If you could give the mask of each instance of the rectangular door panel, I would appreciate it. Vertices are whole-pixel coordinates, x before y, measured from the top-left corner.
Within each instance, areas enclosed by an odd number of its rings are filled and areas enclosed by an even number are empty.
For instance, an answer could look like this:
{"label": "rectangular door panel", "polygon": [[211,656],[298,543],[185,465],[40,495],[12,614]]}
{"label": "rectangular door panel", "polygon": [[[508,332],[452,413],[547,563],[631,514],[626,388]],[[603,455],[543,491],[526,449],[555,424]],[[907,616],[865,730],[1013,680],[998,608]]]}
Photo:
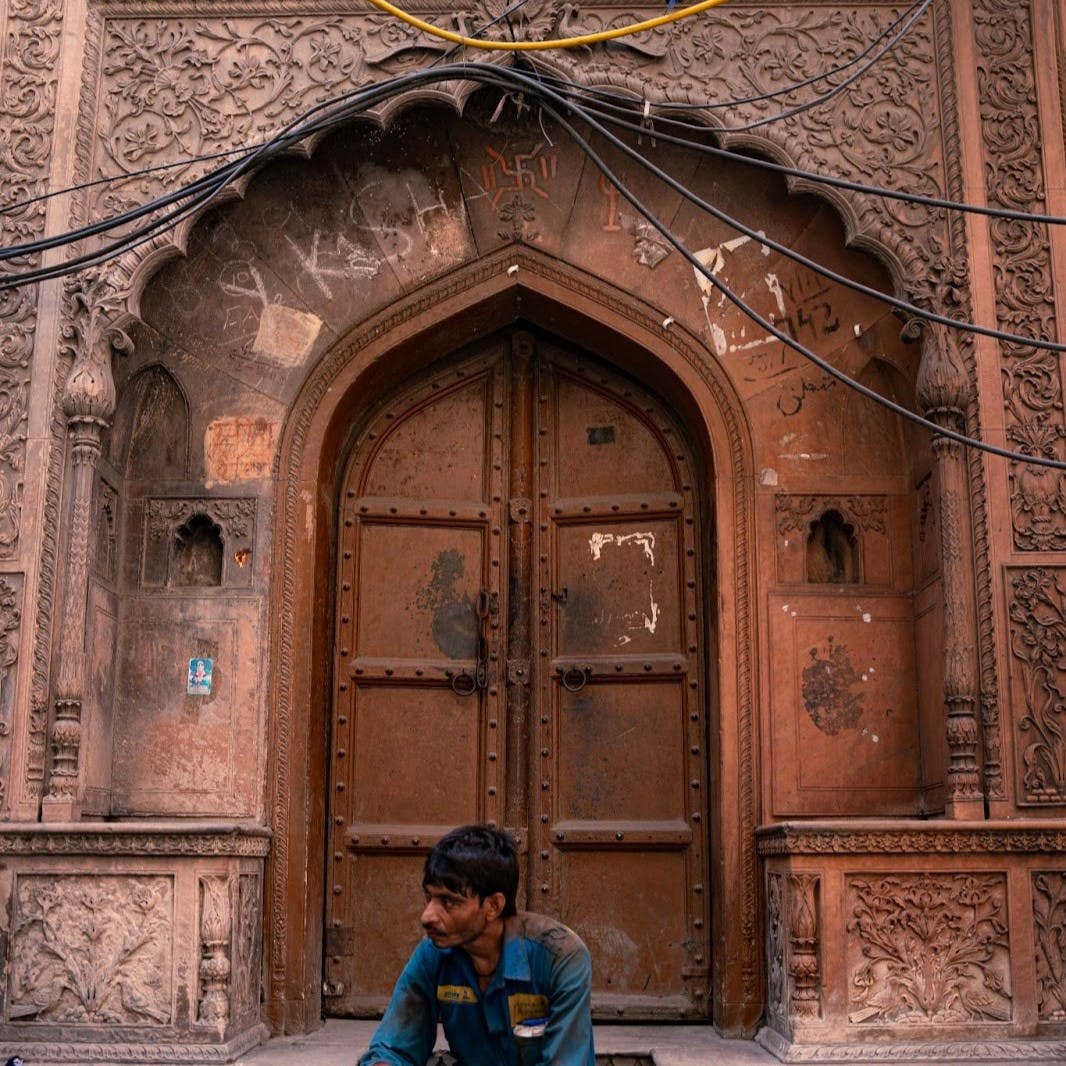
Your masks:
{"label": "rectangular door panel", "polygon": [[459,824],[476,814],[481,781],[481,726],[477,699],[459,697],[448,687],[360,686],[356,694],[353,745],[352,818],[355,823],[380,824]]}
{"label": "rectangular door panel", "polygon": [[686,816],[686,764],[683,689],[675,679],[650,683],[635,681],[612,683],[594,680],[575,694],[558,685],[558,770],[556,796],[556,818],[565,820],[618,821],[631,822],[676,820],[683,824]]}
{"label": "rectangular door panel", "polygon": [[593,959],[593,989],[600,1016],[610,1016],[611,1010],[627,1003],[630,1012],[654,1011],[656,999],[666,999],[661,1008],[677,1010],[678,978],[688,963],[689,945],[685,943],[685,923],[677,918],[687,914],[685,857],[681,851],[570,851],[560,851],[561,918],[585,940]]}
{"label": "rectangular door panel", "polygon": [[560,608],[556,654],[562,656],[670,653],[679,648],[681,637],[679,578],[677,570],[677,520],[670,517],[620,522],[567,523],[556,526],[556,595]]}
{"label": "rectangular door panel", "polygon": [[477,635],[476,602],[483,582],[484,528],[363,522],[359,544],[360,591],[356,631],[356,655],[363,659],[417,659],[434,660],[474,658]]}

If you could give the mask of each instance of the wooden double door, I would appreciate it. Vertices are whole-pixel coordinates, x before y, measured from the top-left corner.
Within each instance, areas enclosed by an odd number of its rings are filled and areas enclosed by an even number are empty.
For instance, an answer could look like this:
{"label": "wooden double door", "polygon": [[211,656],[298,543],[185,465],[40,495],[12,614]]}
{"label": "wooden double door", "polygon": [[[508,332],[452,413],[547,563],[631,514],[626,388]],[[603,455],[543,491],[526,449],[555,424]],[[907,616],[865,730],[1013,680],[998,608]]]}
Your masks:
{"label": "wooden double door", "polygon": [[421,867],[427,849],[454,825],[476,821],[508,827],[522,842],[522,907],[556,915],[582,935],[593,955],[595,1013],[612,1018],[690,1018],[707,1016],[709,956],[707,726],[696,469],[683,431],[662,401],[594,359],[527,331],[513,331],[440,366],[372,413],[356,439],[340,491],[325,946],[326,1010],[333,1015],[373,1016],[382,1009],[405,959],[420,937]]}

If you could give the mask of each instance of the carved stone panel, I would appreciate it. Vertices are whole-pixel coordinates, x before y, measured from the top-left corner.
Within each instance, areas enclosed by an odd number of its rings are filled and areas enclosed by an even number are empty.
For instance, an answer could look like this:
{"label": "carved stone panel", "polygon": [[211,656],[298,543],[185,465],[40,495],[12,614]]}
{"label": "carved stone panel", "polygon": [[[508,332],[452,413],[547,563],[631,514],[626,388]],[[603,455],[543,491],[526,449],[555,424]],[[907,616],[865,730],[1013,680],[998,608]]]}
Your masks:
{"label": "carved stone panel", "polygon": [[231,1010],[233,1019],[239,1021],[249,1016],[257,1018],[260,1002],[262,950],[262,881],[258,874],[242,874],[239,878],[235,920],[234,925]]}
{"label": "carved stone panel", "polygon": [[[61,0],[13,0],[7,5],[4,47],[0,56],[0,127],[4,128],[0,185],[0,241],[6,247],[34,240],[44,232],[45,204],[33,201],[47,186],[56,111],[57,70],[63,7]],[[36,287],[7,290],[0,295],[0,560],[16,556],[21,518],[28,390],[38,313]],[[26,256],[5,262],[0,273],[22,271],[37,265],[37,256]]]}
{"label": "carved stone panel", "polygon": [[1017,798],[1020,803],[1033,805],[1066,804],[1066,740],[1062,728],[1062,709],[1066,699],[1066,569],[1046,567],[1007,570],[1010,647],[1013,662],[1012,693]]}
{"label": "carved stone panel", "polygon": [[[1037,103],[1037,77],[1034,65],[1034,32],[1045,33],[1050,27],[1035,27],[1030,6],[1003,0],[975,0],[974,16],[988,203],[992,206],[1031,212],[1045,212],[1048,208],[1043,172],[1041,121]],[[1050,241],[1047,227],[994,218],[989,225],[994,256],[996,312],[1000,328],[1022,335],[1058,340]],[[1004,341],[1000,345],[1008,443],[1029,455],[1061,459],[1066,455],[1062,408],[1061,355]],[[1012,463],[1010,500],[1015,548],[1022,551],[1061,550],[1066,546],[1066,478],[1061,471]]]}
{"label": "carved stone panel", "polygon": [[919,873],[846,878],[848,1021],[855,1026],[966,1025],[986,1021],[1006,1022],[1014,1015],[1005,875],[999,874],[923,874]]}
{"label": "carved stone panel", "polygon": [[1066,871],[1032,873],[1032,890],[1038,1013],[1040,1021],[1066,1021]]}
{"label": "carved stone panel", "polygon": [[781,1032],[788,1033],[788,943],[785,916],[785,877],[778,873],[768,872],[766,884],[766,938],[767,1010],[768,1022]]}
{"label": "carved stone panel", "polygon": [[9,807],[9,778],[13,737],[12,733],[22,599],[24,579],[22,574],[0,574],[0,809]]}
{"label": "carved stone panel", "polygon": [[173,878],[168,876],[25,875],[17,879],[14,896],[10,956],[10,994],[7,1006],[8,1021],[151,1026],[167,1025],[172,1022]]}

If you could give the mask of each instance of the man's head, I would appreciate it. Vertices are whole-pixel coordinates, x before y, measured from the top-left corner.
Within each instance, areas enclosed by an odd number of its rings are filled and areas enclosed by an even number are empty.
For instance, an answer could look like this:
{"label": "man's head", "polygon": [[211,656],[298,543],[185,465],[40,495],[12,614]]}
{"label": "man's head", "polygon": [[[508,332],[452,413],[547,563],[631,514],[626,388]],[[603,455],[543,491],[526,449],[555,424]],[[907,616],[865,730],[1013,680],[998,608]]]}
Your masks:
{"label": "man's head", "polygon": [[424,888],[430,884],[442,886],[461,895],[474,895],[481,901],[496,893],[502,893],[505,901],[501,917],[506,918],[515,914],[519,875],[517,845],[511,835],[501,830],[481,825],[467,825],[456,828],[444,836],[428,854],[424,866],[422,883]]}

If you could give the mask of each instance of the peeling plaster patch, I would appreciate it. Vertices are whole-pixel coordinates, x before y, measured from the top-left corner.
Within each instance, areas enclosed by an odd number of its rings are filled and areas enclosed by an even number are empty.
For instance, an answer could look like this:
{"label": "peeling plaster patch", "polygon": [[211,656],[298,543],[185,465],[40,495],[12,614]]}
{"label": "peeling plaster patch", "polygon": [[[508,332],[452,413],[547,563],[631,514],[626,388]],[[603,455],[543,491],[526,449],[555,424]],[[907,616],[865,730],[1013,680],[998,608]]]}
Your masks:
{"label": "peeling plaster patch", "polygon": [[871,623],[872,619],[871,615],[867,612],[863,612],[862,617],[862,621],[865,623]]}
{"label": "peeling plaster patch", "polygon": [[786,310],[783,291],[777,275],[773,273],[769,273],[765,279],[768,289],[775,298],[781,315],[786,316]]}
{"label": "peeling plaster patch", "polygon": [[724,330],[716,323],[712,323],[709,318],[708,299],[705,295],[703,299],[703,304],[715,349],[717,356],[724,356],[728,350],[728,342]]}
{"label": "peeling plaster patch", "polygon": [[800,453],[781,453],[779,458],[793,460],[824,460],[828,458],[828,453],[811,453],[804,452]]}
{"label": "peeling plaster patch", "polygon": [[760,474],[760,484],[767,486],[776,486],[778,483],[778,473],[772,468],[764,468]]}
{"label": "peeling plaster patch", "polygon": [[782,607],[782,612],[787,613],[789,609],[789,605],[785,603]]}
{"label": "peeling plaster patch", "polygon": [[629,534],[593,533],[589,540],[590,552],[594,560],[599,560],[604,546],[612,543],[620,547],[631,543],[640,546],[648,560],[654,565],[655,561],[654,556],[655,538],[654,533],[650,532],[637,532]]}
{"label": "peeling plaster patch", "polygon": [[205,487],[267,477],[271,474],[280,428],[278,423],[262,417],[245,415],[219,419],[207,425],[204,444],[206,473]]}
{"label": "peeling plaster patch", "polygon": [[879,735],[877,734],[871,734],[871,741],[875,744],[879,742]]}
{"label": "peeling plaster patch", "polygon": [[286,366],[295,366],[301,364],[313,348],[323,322],[314,314],[277,304],[268,304],[263,307],[254,346],[256,354]]}
{"label": "peeling plaster patch", "polygon": [[861,337],[862,330],[860,324],[856,323],[853,327],[854,334],[856,338]]}
{"label": "peeling plaster patch", "polygon": [[[739,236],[718,246],[697,250],[693,256],[714,276],[718,275],[725,265],[725,253],[735,251],[751,240],[746,236]],[[696,279],[701,291],[707,295],[712,295],[717,291],[712,283],[699,271],[694,268]]]}
{"label": "peeling plaster patch", "polygon": [[[617,547],[634,546],[639,547],[650,564],[654,566],[655,534],[649,531],[624,534],[593,532],[589,540],[590,554],[594,560],[600,560],[605,546],[612,545]],[[653,579],[648,577],[648,608],[625,612],[624,616],[627,629],[645,629],[651,634],[655,634],[660,607],[655,600]],[[626,634],[621,634],[616,641],[616,646],[622,646],[631,642],[632,638]]]}

